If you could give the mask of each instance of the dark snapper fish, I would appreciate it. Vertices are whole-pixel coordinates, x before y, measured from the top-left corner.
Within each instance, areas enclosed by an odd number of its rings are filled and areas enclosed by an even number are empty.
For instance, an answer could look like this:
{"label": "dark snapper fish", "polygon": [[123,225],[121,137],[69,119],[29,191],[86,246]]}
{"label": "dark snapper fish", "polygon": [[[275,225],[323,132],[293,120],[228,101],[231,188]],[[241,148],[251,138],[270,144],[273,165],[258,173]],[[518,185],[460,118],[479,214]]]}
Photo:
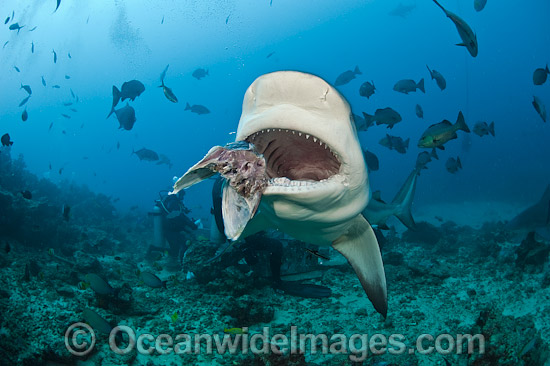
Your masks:
{"label": "dark snapper fish", "polygon": [[[219,173],[226,179],[223,190],[222,211],[225,225],[225,231],[228,238],[238,238],[248,222],[256,212],[264,190],[267,186],[268,180],[265,157],[257,152],[253,144],[243,141],[239,141],[222,146],[214,146],[201,161],[189,169],[175,184],[172,195],[199,182]],[[235,215],[235,211],[239,217],[228,219],[228,215]],[[235,210],[236,205],[239,209]]]}
{"label": "dark snapper fish", "polygon": [[468,51],[472,57],[476,57],[478,53],[478,46],[476,34],[472,30],[468,24],[461,18],[457,15],[445,9],[437,0],[433,0],[436,5],[441,8],[446,15],[454,24],[458,32],[462,42],[457,44],[459,46],[464,46]]}

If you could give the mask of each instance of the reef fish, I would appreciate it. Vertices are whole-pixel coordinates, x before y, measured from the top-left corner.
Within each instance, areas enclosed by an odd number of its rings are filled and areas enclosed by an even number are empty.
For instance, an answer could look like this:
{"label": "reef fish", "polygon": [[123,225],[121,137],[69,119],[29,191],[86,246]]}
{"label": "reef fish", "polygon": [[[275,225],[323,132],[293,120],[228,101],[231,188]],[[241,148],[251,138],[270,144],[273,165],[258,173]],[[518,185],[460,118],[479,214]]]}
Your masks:
{"label": "reef fish", "polygon": [[545,106],[541,100],[536,96],[535,95],[532,104],[535,109],[544,122],[546,122],[547,117],[546,114],[546,110]]}
{"label": "reef fish", "polygon": [[427,164],[431,162],[433,158],[438,159],[438,157],[435,149],[433,149],[431,153],[430,153],[426,151],[420,152],[417,156],[415,167],[419,172],[419,174],[422,169],[427,169]]}
{"label": "reef fish", "polygon": [[360,86],[359,93],[359,95],[367,98],[368,99],[374,94],[376,89],[374,83],[375,82],[367,82],[369,81],[365,82]]}
{"label": "reef fish", "polygon": [[368,150],[364,150],[364,155],[365,161],[370,172],[379,170],[379,160],[377,156],[373,153]]}
{"label": "reef fish", "polygon": [[355,114],[352,114],[353,118],[357,131],[367,131],[369,127],[373,126],[374,125],[374,121],[373,120],[369,120],[369,122],[366,121],[365,118]]}
{"label": "reef fish", "polygon": [[140,160],[141,161],[145,160],[146,161],[156,161],[160,160],[158,154],[154,151],[149,149],[143,148],[137,151],[132,151],[132,154],[136,154]]}
{"label": "reef fish", "polygon": [[418,104],[416,104],[415,109],[415,113],[418,118],[423,118],[424,116],[423,108]]}
{"label": "reef fish", "polygon": [[408,138],[404,140],[400,137],[394,136],[387,134],[386,135],[386,136],[379,141],[379,144],[388,148],[391,150],[394,150],[398,152],[398,153],[405,154],[409,146],[410,138]]}
{"label": "reef fish", "polygon": [[[129,99],[133,101],[145,91],[145,87],[143,83],[137,80],[132,80],[123,83],[119,93],[118,93],[121,101],[124,101],[125,99]],[[113,86],[113,93],[115,93],[115,86]]]}
{"label": "reef fish", "polygon": [[171,88],[170,88],[164,84],[164,80],[161,81],[161,86],[158,87],[161,87],[163,90],[163,92],[166,98],[170,101],[174,103],[178,103],[178,99],[174,93]]}
{"label": "reef fish", "polygon": [[547,79],[547,77],[550,72],[550,71],[547,64],[545,68],[538,68],[534,71],[533,76],[533,81],[534,85],[541,85],[545,83]]}
{"label": "reef fish", "polygon": [[1,145],[4,146],[11,146],[13,145],[13,141],[11,141],[10,135],[7,133],[3,135],[2,136],[0,139]]}
{"label": "reef fish", "polygon": [[206,69],[201,68],[197,68],[192,74],[192,76],[199,80],[204,77],[209,75],[209,71]]}
{"label": "reef fish", "polygon": [[26,26],[20,26],[18,23],[14,23],[9,26],[9,30],[17,30],[17,34],[19,33],[20,29],[21,29]]}
{"label": "reef fish", "polygon": [[440,90],[444,90],[446,87],[446,81],[442,74],[436,70],[432,69],[429,68],[427,64],[426,66],[430,74],[432,80],[436,79],[436,83],[440,89]]}
{"label": "reef fish", "polygon": [[354,70],[348,70],[340,74],[337,78],[334,84],[335,86],[339,86],[344,85],[348,83],[355,78],[356,75],[361,75],[362,73],[359,69],[357,65]]}
{"label": "reef fish", "polygon": [[83,310],[83,317],[86,323],[90,325],[93,328],[104,334],[109,334],[113,328],[106,320],[93,310],[87,308]]}
{"label": "reef fish", "polygon": [[453,174],[457,172],[458,172],[459,169],[462,169],[462,166],[460,158],[458,156],[456,159],[451,157],[451,158],[448,159],[445,165],[447,171]]}
{"label": "reef fish", "polygon": [[441,8],[449,19],[453,22],[458,32],[462,42],[456,45],[466,47],[466,48],[472,57],[476,57],[478,53],[478,47],[477,38],[475,34],[470,27],[465,21],[455,14],[445,9],[437,0],[433,0],[435,4]]}
{"label": "reef fish", "polygon": [[115,110],[115,114],[119,123],[119,129],[131,130],[136,122],[136,117],[134,108],[128,105],[128,102],[127,105],[117,110]]}
{"label": "reef fish", "polygon": [[457,131],[461,130],[469,134],[470,130],[466,124],[462,112],[459,112],[456,123],[453,125],[449,120],[443,120],[442,122],[429,126],[424,132],[419,140],[418,147],[427,148],[438,148],[444,150],[444,144],[449,141],[457,138]]}
{"label": "reef fish", "polygon": [[486,5],[487,1],[488,0],[474,0],[474,9],[478,12],[482,11]]}
{"label": "reef fish", "polygon": [[368,126],[369,125],[376,121],[376,125],[386,124],[388,128],[392,129],[394,125],[402,121],[402,117],[398,112],[388,106],[387,108],[379,109],[376,110],[374,115],[366,114],[368,113],[363,112],[363,116]]}
{"label": "reef fish", "polygon": [[94,273],[90,273],[85,276],[86,283],[89,283],[91,289],[98,294],[103,295],[110,295],[115,293],[115,289],[105,280],[101,277]]}
{"label": "reef fish", "polygon": [[144,283],[148,286],[154,288],[166,288],[166,285],[167,281],[163,281],[153,273],[146,271],[144,271],[140,273],[140,277],[143,282]]}
{"label": "reef fish", "polygon": [[19,105],[19,107],[20,107],[26,104],[30,98],[32,96],[30,95],[29,95],[21,101]]}
{"label": "reef fish", "polygon": [[30,96],[32,94],[32,90],[30,86],[28,85],[24,85],[22,83],[20,89],[24,89]]}
{"label": "reef fish", "polygon": [[399,81],[394,85],[393,90],[402,93],[407,94],[411,92],[415,92],[418,89],[425,93],[424,84],[424,80],[423,78],[417,83],[411,79],[404,79]]}
{"label": "reef fish", "polygon": [[211,113],[210,112],[205,106],[201,105],[191,105],[188,103],[187,102],[185,109],[184,108],[185,111],[190,110],[190,111],[199,115]]}
{"label": "reef fish", "polygon": [[473,130],[474,133],[481,137],[485,135],[489,135],[490,134],[495,137],[494,122],[489,123],[491,124],[487,124],[487,122],[480,121],[475,124]]}

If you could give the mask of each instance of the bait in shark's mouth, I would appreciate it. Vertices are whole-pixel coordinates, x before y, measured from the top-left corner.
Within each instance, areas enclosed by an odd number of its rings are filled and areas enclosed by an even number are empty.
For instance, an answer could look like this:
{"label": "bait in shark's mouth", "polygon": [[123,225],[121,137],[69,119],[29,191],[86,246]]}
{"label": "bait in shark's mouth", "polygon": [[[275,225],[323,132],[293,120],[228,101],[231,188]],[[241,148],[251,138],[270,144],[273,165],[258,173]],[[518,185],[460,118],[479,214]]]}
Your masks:
{"label": "bait in shark's mouth", "polygon": [[[222,214],[226,223],[226,235],[232,239],[239,236],[248,222],[256,213],[264,190],[269,182],[266,171],[266,163],[264,157],[256,151],[254,145],[244,141],[239,141],[223,146],[214,146],[201,161],[192,167],[175,183],[173,194],[181,190],[219,173],[225,178],[223,189]],[[236,214],[232,213],[237,207]],[[232,219],[227,218],[232,215]]]}

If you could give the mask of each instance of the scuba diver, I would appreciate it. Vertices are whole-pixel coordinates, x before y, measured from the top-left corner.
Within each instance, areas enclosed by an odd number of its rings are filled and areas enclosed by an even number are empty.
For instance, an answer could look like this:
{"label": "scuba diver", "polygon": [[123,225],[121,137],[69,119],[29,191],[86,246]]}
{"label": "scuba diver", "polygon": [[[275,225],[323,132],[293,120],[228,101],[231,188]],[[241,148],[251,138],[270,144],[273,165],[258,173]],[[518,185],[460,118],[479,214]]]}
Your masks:
{"label": "scuba diver", "polygon": [[[303,284],[298,281],[283,281],[281,278],[281,270],[283,250],[283,245],[279,240],[268,237],[266,231],[262,231],[245,238],[243,242],[234,245],[240,252],[248,265],[253,266],[260,260],[259,256],[260,252],[265,252],[269,253],[269,257],[271,276],[271,283],[272,287],[291,295],[309,298],[318,298],[329,297],[332,293],[329,287],[311,284]],[[222,193],[223,185],[225,180],[220,176],[215,181],[212,191],[213,207],[211,211],[215,219],[216,229],[217,234],[222,237],[224,242],[228,242],[224,232],[224,225],[222,215]],[[221,255],[213,258],[214,259],[221,257]]]}
{"label": "scuba diver", "polygon": [[190,211],[183,203],[185,191],[181,190],[178,194],[162,194],[169,192],[165,191],[158,192],[160,199],[156,201],[153,211],[150,215],[154,216],[154,226],[155,244],[149,247],[149,252],[154,251],[165,252],[164,242],[167,241],[169,245],[169,254],[173,257],[177,258],[181,261],[187,248],[186,242],[188,237],[192,231],[197,229],[197,226],[187,215]]}

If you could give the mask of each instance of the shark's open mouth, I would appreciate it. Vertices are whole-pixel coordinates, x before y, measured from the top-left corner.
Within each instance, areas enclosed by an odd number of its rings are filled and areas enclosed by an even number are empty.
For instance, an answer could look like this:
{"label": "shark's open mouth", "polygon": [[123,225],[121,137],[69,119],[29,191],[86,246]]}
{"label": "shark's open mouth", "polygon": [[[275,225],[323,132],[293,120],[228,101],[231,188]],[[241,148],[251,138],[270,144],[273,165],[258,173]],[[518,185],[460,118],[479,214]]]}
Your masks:
{"label": "shark's open mouth", "polygon": [[328,145],[316,137],[299,131],[287,129],[265,129],[257,132],[247,137],[246,140],[254,145],[257,151],[262,154],[266,160],[268,177],[272,179],[279,178],[287,178],[293,181],[321,181],[329,178],[339,173],[341,164],[337,156]]}

